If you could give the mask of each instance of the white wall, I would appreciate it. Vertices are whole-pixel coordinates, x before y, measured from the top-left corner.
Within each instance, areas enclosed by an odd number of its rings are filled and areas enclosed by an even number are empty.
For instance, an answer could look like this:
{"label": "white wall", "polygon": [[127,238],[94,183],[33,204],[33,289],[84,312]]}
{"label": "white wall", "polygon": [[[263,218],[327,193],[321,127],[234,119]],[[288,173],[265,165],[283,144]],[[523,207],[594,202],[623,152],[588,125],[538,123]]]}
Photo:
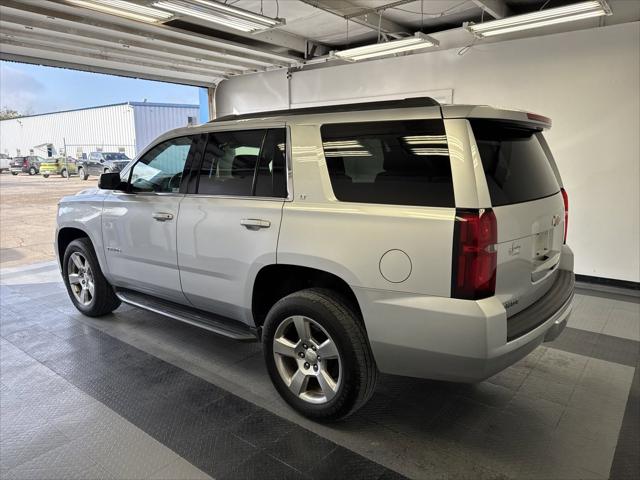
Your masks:
{"label": "white wall", "polygon": [[34,149],[34,155],[46,156],[46,146],[34,148],[39,145],[50,144],[54,146],[54,154],[60,154],[66,141],[68,155],[77,156],[79,147],[86,154],[99,148],[109,151],[117,151],[122,147],[131,159],[150,142],[163,133],[174,128],[187,126],[189,115],[198,122],[199,107],[195,105],[165,104],[134,102],[128,103],[30,116],[0,121],[0,152],[16,156],[19,149],[21,155],[29,155],[30,150]]}
{"label": "white wall", "polygon": [[160,104],[135,102],[130,102],[134,110],[136,148],[138,153],[142,150],[151,142],[160,135],[170,130],[188,125],[188,117],[193,117],[195,123],[199,123],[199,105]]}
{"label": "white wall", "polygon": [[[639,282],[640,275],[640,23],[635,22],[600,28],[475,46],[464,56],[458,56],[456,49],[294,73],[291,82],[291,104],[379,96],[411,94],[421,91],[453,88],[454,103],[485,104],[518,108],[551,116],[554,127],[546,134],[559,166],[570,200],[569,241],[575,253],[576,273]],[[287,107],[289,102],[285,72],[277,71],[230,79],[221,83],[215,95],[219,115]]]}
{"label": "white wall", "polygon": [[34,148],[34,155],[46,156],[46,147],[33,148],[46,143],[53,144],[56,154],[61,153],[66,142],[68,155],[76,156],[78,148],[82,148],[83,153],[88,153],[101,146],[106,150],[124,148],[129,155],[135,154],[135,133],[132,107],[126,104],[108,106],[38,115],[0,121],[0,152],[16,156],[19,150],[21,155],[29,155],[30,150]]}

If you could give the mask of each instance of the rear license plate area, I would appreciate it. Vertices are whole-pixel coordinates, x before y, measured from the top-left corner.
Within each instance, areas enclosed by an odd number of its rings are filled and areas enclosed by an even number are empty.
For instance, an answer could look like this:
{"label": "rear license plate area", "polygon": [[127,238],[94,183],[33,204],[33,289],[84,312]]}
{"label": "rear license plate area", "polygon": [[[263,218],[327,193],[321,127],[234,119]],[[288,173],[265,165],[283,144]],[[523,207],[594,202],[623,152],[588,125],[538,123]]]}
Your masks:
{"label": "rear license plate area", "polygon": [[536,259],[543,259],[547,256],[551,249],[552,235],[552,230],[547,230],[539,233],[534,236],[533,247],[533,257]]}

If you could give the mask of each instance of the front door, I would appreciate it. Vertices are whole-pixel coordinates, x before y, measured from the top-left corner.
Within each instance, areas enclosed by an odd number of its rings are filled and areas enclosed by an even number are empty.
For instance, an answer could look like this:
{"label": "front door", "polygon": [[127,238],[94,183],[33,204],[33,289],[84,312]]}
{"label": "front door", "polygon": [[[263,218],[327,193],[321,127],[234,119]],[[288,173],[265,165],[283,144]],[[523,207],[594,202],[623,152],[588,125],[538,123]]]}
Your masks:
{"label": "front door", "polygon": [[124,174],[128,179],[128,192],[113,192],[105,199],[102,218],[103,224],[103,239],[108,268],[112,281],[116,286],[128,288],[175,301],[186,303],[180,287],[180,280],[177,264],[176,229],[180,204],[184,196],[180,191],[183,173],[190,163],[197,149],[193,137],[185,136],[162,142],[151,149]]}
{"label": "front door", "polygon": [[181,204],[178,226],[178,260],[183,291],[187,299],[195,306],[240,321],[251,323],[251,295],[254,278],[263,266],[276,263],[276,253],[283,203],[287,195],[285,155],[285,128],[216,132],[210,133],[200,167],[194,170],[198,175]]}
{"label": "front door", "polygon": [[89,156],[87,163],[88,172],[87,173],[91,175],[99,175],[98,173],[99,159],[101,158],[101,154],[97,152],[92,152]]}

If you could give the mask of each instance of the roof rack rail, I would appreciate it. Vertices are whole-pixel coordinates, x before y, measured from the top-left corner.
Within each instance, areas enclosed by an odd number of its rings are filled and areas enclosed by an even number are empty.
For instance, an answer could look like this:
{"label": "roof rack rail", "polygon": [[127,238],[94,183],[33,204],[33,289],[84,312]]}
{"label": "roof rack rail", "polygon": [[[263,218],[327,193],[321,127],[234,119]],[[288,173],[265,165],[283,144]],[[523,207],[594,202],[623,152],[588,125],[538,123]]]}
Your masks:
{"label": "roof rack rail", "polygon": [[398,100],[393,100],[343,104],[289,109],[268,111],[234,115],[228,115],[208,121],[208,123],[227,121],[288,115],[300,115],[362,111],[403,108],[412,108],[440,106],[440,103],[430,97],[415,97]]}

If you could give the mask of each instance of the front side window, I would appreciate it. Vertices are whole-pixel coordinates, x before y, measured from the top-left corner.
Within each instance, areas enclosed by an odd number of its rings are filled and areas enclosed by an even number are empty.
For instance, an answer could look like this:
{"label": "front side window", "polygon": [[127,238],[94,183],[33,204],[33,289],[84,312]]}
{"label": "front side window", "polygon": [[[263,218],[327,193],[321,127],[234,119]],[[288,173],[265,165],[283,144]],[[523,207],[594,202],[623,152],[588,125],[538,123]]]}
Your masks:
{"label": "front side window", "polygon": [[210,195],[286,197],[285,148],[285,138],[284,129],[261,129],[240,131],[214,132],[209,134],[200,169],[197,193]]}
{"label": "front side window", "polygon": [[169,140],[157,145],[147,152],[132,168],[130,179],[131,191],[136,192],[178,193],[182,177],[189,154],[192,153],[194,142],[192,137],[188,136]]}
{"label": "front side window", "polygon": [[336,198],[341,201],[365,203],[444,207],[455,207],[451,168],[444,124],[441,119],[425,120],[391,121],[322,125],[321,132],[324,152],[331,182]]}

